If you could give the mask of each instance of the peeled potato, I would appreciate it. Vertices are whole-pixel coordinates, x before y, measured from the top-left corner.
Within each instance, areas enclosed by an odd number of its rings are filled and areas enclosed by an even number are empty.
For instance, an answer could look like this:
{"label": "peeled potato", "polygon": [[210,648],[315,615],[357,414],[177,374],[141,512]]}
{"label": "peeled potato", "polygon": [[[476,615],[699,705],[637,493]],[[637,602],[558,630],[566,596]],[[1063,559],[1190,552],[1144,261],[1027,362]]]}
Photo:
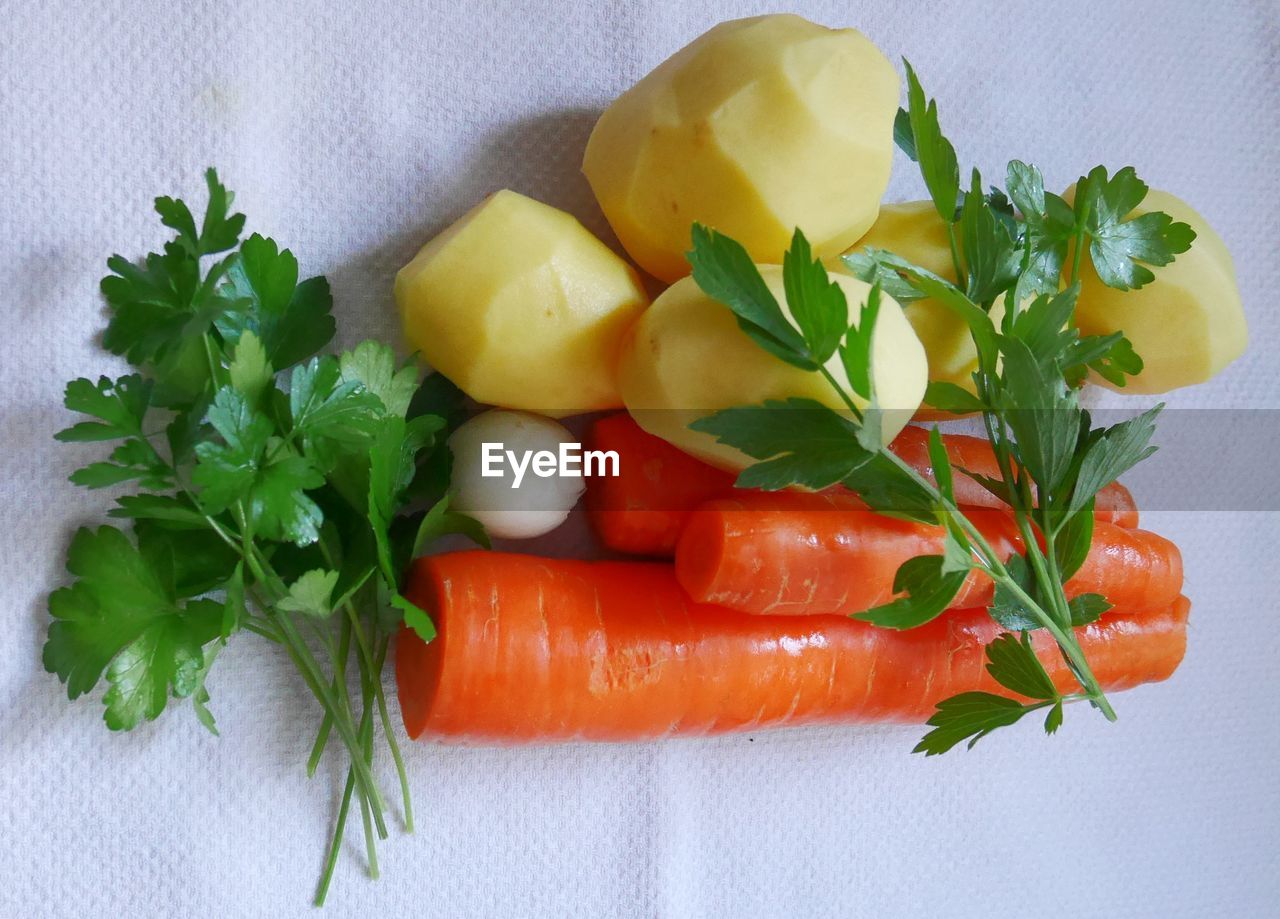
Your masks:
{"label": "peeled potato", "polygon": [[533,411],[555,417],[622,405],[613,375],[620,338],[649,300],[634,270],[567,213],[508,190],[496,192],[425,245],[396,276],[395,293],[407,338],[428,362],[478,402]]}
{"label": "peeled potato", "polygon": [[[1243,353],[1249,338],[1232,259],[1223,241],[1202,217],[1185,202],[1171,194],[1152,189],[1133,216],[1160,210],[1191,226],[1197,235],[1190,249],[1168,265],[1154,270],[1155,280],[1138,290],[1120,291],[1103,284],[1086,258],[1081,271],[1081,291],[1075,317],[1082,333],[1100,335],[1122,330],[1144,362],[1143,372],[1129,379],[1122,391],[1146,394],[1160,393],[1209,380]],[[1074,186],[1063,195],[1069,202],[1074,200]],[[1097,376],[1093,381],[1105,386],[1112,386]]]}
{"label": "peeled potato", "polygon": [[[946,226],[930,201],[916,201],[883,206],[875,223],[868,232],[851,250],[856,252],[868,247],[885,249],[929,271],[954,281],[955,273]],[[977,366],[977,354],[968,326],[957,314],[935,299],[926,298],[904,305],[903,310],[924,347],[927,356],[929,380],[951,382],[973,391],[972,374]]]}
{"label": "peeled potato", "polygon": [[[741,453],[687,427],[691,422],[723,408],[758,404],[767,399],[805,397],[846,413],[842,400],[820,374],[800,369],[765,351],[742,331],[730,309],[703,293],[690,277],[670,286],[642,315],[624,342],[619,371],[619,386],[627,408],[643,428],[695,456],[722,468],[737,470],[755,462]],[[886,444],[903,428],[919,406],[926,386],[925,353],[896,301],[883,297],[873,340],[872,372],[878,397],[884,409],[883,433]],[[849,276],[833,275],[844,291],[853,317],[871,287]],[[779,302],[785,306],[782,268],[761,265],[761,274]],[[848,380],[838,355],[826,366],[848,390]]]}
{"label": "peeled potato", "polygon": [[611,225],[628,252],[648,273],[671,282],[690,273],[685,257],[695,219],[739,240],[758,262],[780,262],[795,227],[802,228],[818,256],[836,255],[857,240],[875,219],[889,177],[893,148],[892,130],[899,99],[899,80],[891,63],[868,39],[854,29],[831,30],[793,15],[770,15],[719,24],[663,63],[613,103],[602,115],[588,142],[583,169]]}

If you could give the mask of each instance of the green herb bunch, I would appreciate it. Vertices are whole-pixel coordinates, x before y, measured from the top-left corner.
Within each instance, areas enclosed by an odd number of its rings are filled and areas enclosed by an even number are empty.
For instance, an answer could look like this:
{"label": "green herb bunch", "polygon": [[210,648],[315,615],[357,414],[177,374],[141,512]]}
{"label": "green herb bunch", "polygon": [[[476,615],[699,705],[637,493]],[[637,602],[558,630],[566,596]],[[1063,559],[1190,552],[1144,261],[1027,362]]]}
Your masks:
{"label": "green herb bunch", "polygon": [[[293,253],[256,234],[241,240],[245,217],[231,212],[232,194],[208,171],[209,202],[200,225],[182,200],[156,198],[156,211],[176,236],[138,264],[114,255],[101,286],[111,312],[102,345],[137,368],[119,379],[75,379],[66,386],[65,407],[90,418],[56,434],[60,441],[115,442],[108,458],[75,471],[70,480],[89,489],[132,482],[139,491],[118,498],[109,516],[129,521],[130,531],[113,526],[79,530],[71,542],[66,567],[77,580],[50,595],[51,623],[43,654],[45,668],[62,679],[72,700],[106,680],[105,721],[112,730],[128,730],[161,714],[171,697],[190,698],[199,722],[217,734],[209,707],[209,678],[221,648],[237,633],[253,633],[281,647],[319,704],[322,718],[306,769],[311,776],[335,734],[348,758],[346,785],[316,902],[325,900],[354,794],[363,820],[370,874],[377,876],[375,839],[387,837],[386,805],[371,770],[378,726],[399,772],[405,829],[413,830],[410,791],[383,690],[382,675],[391,636],[403,620],[428,641],[434,634],[431,619],[400,593],[400,574],[422,544],[445,532],[464,532],[483,542],[480,526],[447,508],[448,454],[438,447],[460,410],[460,394],[441,377],[398,365],[390,347],[369,340],[344,353],[319,355],[335,334],[329,287],[322,277],[301,280]],[[353,657],[359,694],[348,689]]]}
{"label": "green herb bunch", "polygon": [[[1084,562],[1091,542],[1096,494],[1156,450],[1151,443],[1160,406],[1111,427],[1097,428],[1079,402],[1078,388],[1091,371],[1120,386],[1143,365],[1124,335],[1083,336],[1072,321],[1085,254],[1103,283],[1121,290],[1141,287],[1155,278],[1148,266],[1167,265],[1195,239],[1192,229],[1160,212],[1131,216],[1148,191],[1130,166],[1113,174],[1098,166],[1079,180],[1073,204],[1045,190],[1041,172],[1017,160],[1008,164],[1005,189],[986,188],[976,168],[963,191],[954,147],[941,132],[937,110],[907,63],[908,108],[898,112],[894,138],[919,169],[950,241],[955,277],[943,278],[886,251],[871,249],[844,257],[850,271],[873,285],[852,323],[846,298],[797,228],[783,266],[789,321],[741,244],[696,224],[689,258],[697,284],[733,311],[741,328],[762,347],[795,366],[823,375],[848,409],[841,414],[812,400],[792,399],[724,410],[691,425],[759,461],[739,474],[738,485],[772,490],[797,485],[819,490],[840,483],[857,492],[873,510],[945,528],[944,553],[913,558],[900,566],[893,585],[900,598],[855,617],[884,628],[911,629],[939,617],[975,569],[996,584],[989,614],[1007,631],[986,648],[987,669],[1000,685],[1031,701],[985,692],[969,692],[941,701],[916,752],[938,754],[1046,708],[1045,730],[1051,734],[1062,724],[1064,703],[1086,701],[1113,721],[1115,712],[1090,668],[1075,631],[1112,608],[1104,596],[1089,593],[1067,601],[1063,586]],[[972,391],[953,383],[931,382],[924,401],[942,411],[980,414],[1002,475],[999,480],[952,467],[936,426],[929,433],[929,452],[936,482],[923,476],[883,446],[880,409],[871,370],[872,336],[883,293],[903,304],[931,296],[965,320],[978,356]],[[956,503],[952,484],[957,471],[973,478],[1011,507],[1025,552],[1003,560]],[[1030,631],[1049,631],[1080,689],[1061,693],[1032,649]],[[845,370],[847,386],[826,368],[837,354]]]}

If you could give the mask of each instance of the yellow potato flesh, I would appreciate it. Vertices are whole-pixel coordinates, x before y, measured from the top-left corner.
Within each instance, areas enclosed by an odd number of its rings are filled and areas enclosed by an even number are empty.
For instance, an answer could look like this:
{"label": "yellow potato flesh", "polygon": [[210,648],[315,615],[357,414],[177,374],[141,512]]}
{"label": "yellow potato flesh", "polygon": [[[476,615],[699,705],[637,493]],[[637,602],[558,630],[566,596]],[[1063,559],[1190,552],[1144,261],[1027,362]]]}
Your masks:
{"label": "yellow potato flesh", "polygon": [[478,402],[558,416],[621,406],[615,380],[615,365],[621,336],[649,301],[633,269],[568,214],[505,189],[494,194],[432,240],[396,275],[395,294],[408,340],[430,364]]}
{"label": "yellow potato flesh", "polygon": [[[1103,335],[1122,330],[1144,362],[1144,369],[1120,391],[1151,395],[1209,380],[1244,352],[1248,339],[1247,326],[1236,281],[1233,262],[1224,242],[1202,217],[1185,202],[1168,193],[1152,189],[1134,215],[1162,210],[1178,221],[1188,223],[1197,234],[1191,248],[1165,267],[1152,268],[1156,279],[1138,290],[1120,291],[1104,285],[1086,258],[1081,271],[1081,291],[1075,314],[1078,326],[1084,334]],[[1074,186],[1063,195],[1069,201],[1074,201]],[[1092,381],[1115,389],[1105,380],[1095,377]]]}
{"label": "yellow potato flesh", "polygon": [[648,273],[671,282],[690,273],[685,257],[695,219],[741,241],[757,262],[779,262],[797,225],[820,256],[836,255],[855,241],[874,222],[889,176],[893,147],[892,126],[898,103],[899,80],[891,64],[869,40],[854,30],[830,30],[793,15],[773,15],[722,23],[667,60],[612,104],[598,121],[587,146],[583,169],[609,221],[627,251]]}
{"label": "yellow potato flesh", "polygon": [[[842,401],[820,374],[794,367],[761,348],[741,330],[729,308],[705,295],[692,279],[683,279],[668,289],[644,312],[624,342],[619,369],[619,384],[625,405],[643,428],[695,456],[722,468],[737,470],[755,462],[738,451],[688,428],[689,423],[723,408],[756,405],[767,399],[808,398],[848,414]],[[924,351],[897,303],[886,296],[881,303],[873,344],[872,371],[877,394],[884,408],[883,431],[886,444],[907,424],[921,401],[927,380]],[[852,277],[833,275],[844,291],[854,318],[870,287]],[[785,302],[781,267],[761,266],[761,273],[780,304]],[[826,367],[848,389],[847,378],[838,355]]]}
{"label": "yellow potato flesh", "polygon": [[[954,282],[955,272],[946,226],[930,201],[916,201],[882,206],[879,217],[868,232],[850,251],[859,252],[868,246],[887,250],[923,268]],[[904,312],[924,347],[927,356],[929,380],[951,382],[973,392],[972,374],[977,367],[977,354],[967,325],[957,314],[935,299],[926,298],[904,305]],[[925,410],[921,417],[954,417],[948,414],[936,415]]]}

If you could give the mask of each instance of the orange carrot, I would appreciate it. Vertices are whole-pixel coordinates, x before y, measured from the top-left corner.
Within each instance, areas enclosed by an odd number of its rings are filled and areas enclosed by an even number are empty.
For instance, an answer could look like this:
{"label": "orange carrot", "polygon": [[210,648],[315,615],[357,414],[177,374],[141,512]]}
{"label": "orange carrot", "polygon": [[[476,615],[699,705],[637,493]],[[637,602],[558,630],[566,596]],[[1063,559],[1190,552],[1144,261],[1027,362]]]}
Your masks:
{"label": "orange carrot", "polygon": [[[918,555],[942,554],[945,535],[940,527],[897,520],[864,510],[852,510],[830,495],[791,493],[764,496],[743,492],[734,497],[707,502],[689,517],[676,550],[676,571],[681,584],[694,600],[753,614],[854,614],[892,600],[894,574],[903,562]],[[1149,531],[1123,528],[1098,520],[1086,561],[1066,585],[1068,597],[1090,592],[1103,594],[1117,607],[1137,611],[1166,609],[1183,587],[1181,558],[1175,544]],[[966,508],[965,513],[1005,560],[1023,545],[1010,515],[1000,510]],[[993,585],[989,578],[974,572],[951,605],[955,608],[985,605],[991,600]]]}
{"label": "orange carrot", "polygon": [[[691,602],[678,586],[670,565],[630,562],[585,562],[476,551],[421,558],[411,572],[407,596],[432,614],[440,634],[427,644],[406,628],[400,632],[396,655],[397,686],[408,735],[479,744],[507,744],[569,740],[620,741],[753,730],[782,725],[925,720],[940,699],[968,690],[1000,691],[984,669],[983,648],[1000,630],[983,610],[958,611],[911,632],[892,632],[842,617],[754,617]],[[1079,631],[1080,641],[1103,688],[1113,691],[1167,678],[1183,658],[1188,604],[1181,599],[1159,614],[1114,613]],[[1058,686],[1074,685],[1050,637],[1037,632],[1034,646]]]}
{"label": "orange carrot", "polygon": [[736,476],[695,459],[662,439],[643,430],[625,411],[597,419],[589,430],[584,447],[591,450],[613,450],[619,455],[618,476],[589,476],[584,501],[591,522],[602,543],[616,551],[642,555],[671,556],[688,514],[703,501],[733,493]]}
{"label": "orange carrot", "polygon": [[[735,475],[704,463],[642,429],[624,412],[597,419],[588,432],[586,447],[593,450],[613,450],[620,456],[619,475],[588,477],[585,501],[591,522],[602,543],[614,551],[669,558],[690,512],[702,502],[739,493],[734,488]],[[987,440],[948,433],[942,437],[952,464],[997,479],[1001,475]],[[1137,509],[1128,490],[1116,483],[1103,490],[1097,498],[1098,519],[1128,527],[1138,526]],[[894,442],[891,449],[931,480],[933,471],[927,448],[927,429],[908,425]],[[982,507],[1003,507],[999,500],[975,481],[959,472],[954,477],[958,504]]]}
{"label": "orange carrot", "polygon": [[[957,504],[985,507],[1004,506],[1002,502],[973,479],[958,470],[963,469],[997,480],[1001,479],[1001,472],[989,442],[984,438],[958,434],[944,434],[942,438],[950,463],[957,468],[954,477],[954,489]],[[1095,506],[1098,520],[1128,528],[1136,528],[1139,523],[1137,506],[1129,490],[1117,482],[1107,486],[1097,495]],[[928,451],[928,429],[908,424],[894,440],[889,449],[932,481],[935,477]]]}

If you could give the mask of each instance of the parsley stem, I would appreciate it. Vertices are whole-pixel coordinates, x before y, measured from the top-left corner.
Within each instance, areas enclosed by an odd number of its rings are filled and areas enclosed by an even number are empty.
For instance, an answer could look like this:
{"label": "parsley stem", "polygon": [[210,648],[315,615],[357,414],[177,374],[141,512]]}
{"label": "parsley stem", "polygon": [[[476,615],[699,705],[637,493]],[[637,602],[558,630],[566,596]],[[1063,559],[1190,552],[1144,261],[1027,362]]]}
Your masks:
{"label": "parsley stem", "polygon": [[314,900],[314,904],[317,908],[323,906],[330,886],[343,840],[355,782],[355,771],[349,768],[332,840],[329,849],[325,865]]}
{"label": "parsley stem", "polygon": [[246,629],[277,644],[281,644],[282,640],[278,633],[271,627],[269,623],[261,622],[251,618],[246,618],[241,620],[241,626]]}
{"label": "parsley stem", "polygon": [[859,422],[863,417],[863,412],[852,399],[830,371],[825,366],[821,366],[817,369],[819,373],[839,396],[847,408]]}
{"label": "parsley stem", "polygon": [[388,651],[390,642],[390,637],[383,636],[377,657],[377,666],[375,672],[379,675],[375,682],[376,699],[385,737],[395,765],[401,787],[406,832],[413,833],[414,827],[410,787],[401,752],[389,714],[385,692],[382,684],[381,675]]}
{"label": "parsley stem", "polygon": [[1079,279],[1085,240],[1087,235],[1087,221],[1091,207],[1091,199],[1086,196],[1085,200],[1079,203],[1081,210],[1077,216],[1078,228],[1074,240],[1074,249],[1072,259],[1072,266],[1068,286],[1074,285]]}
{"label": "parsley stem", "polygon": [[[1109,721],[1116,721],[1116,715],[1086,660],[1072,629],[1070,611],[1057,567],[1054,544],[1054,532],[1047,524],[1042,528],[1047,549],[1042,554],[1029,518],[1034,505],[1029,482],[1015,475],[1009,453],[1007,430],[1003,418],[994,412],[983,412],[984,425],[1001,469],[1001,474],[1008,488],[1010,500],[1016,504],[1021,498],[1021,505],[1014,507],[1014,516],[1023,538],[1026,554],[1036,572],[1037,582],[1043,586],[1055,610],[1046,612],[1040,604],[1031,602],[1025,591],[1005,573],[1008,587],[1016,587],[1022,601],[1028,608],[1046,619],[1056,618],[1056,625],[1045,624],[1054,636],[1060,651],[1090,698]],[[984,398],[990,403],[990,393],[984,393]],[[1015,485],[1021,480],[1021,492]]]}
{"label": "parsley stem", "polygon": [[201,334],[202,341],[209,368],[211,381],[215,390],[219,388],[223,382],[220,378],[221,363],[215,359],[212,341],[207,331]]}
{"label": "parsley stem", "polygon": [[[936,501],[957,521],[971,541],[980,549],[989,575],[1010,590],[1053,636],[1060,650],[1086,691],[1089,698],[1110,722],[1116,719],[1115,713],[1093,674],[1071,629],[1068,612],[1065,626],[1022,588],[1011,575],[998,554],[983,535],[954,502],[945,497],[935,485],[888,448],[882,450],[883,454]],[[996,419],[988,419],[984,413],[989,438],[1001,463],[1001,470],[1013,498],[1014,477],[1004,437],[997,437],[992,425]],[[862,414],[849,395],[826,368],[818,370],[840,397],[850,411],[860,418]],[[1023,537],[1033,565],[1041,564],[1038,544],[1033,535],[1023,528]],[[1014,515],[1021,527],[1026,527],[1026,513],[1014,506]],[[1054,593],[1061,594],[1061,584],[1055,581],[1057,588]],[[1042,583],[1049,583],[1045,572]]]}
{"label": "parsley stem", "polygon": [[[373,709],[373,697],[368,684],[370,676],[366,673],[362,673],[362,686],[363,708],[359,731],[362,747],[362,761],[368,763],[372,760]],[[370,802],[362,796],[361,808],[366,844],[366,855],[370,877],[375,880],[380,876],[376,850],[376,840],[370,822]],[[379,824],[379,836],[383,839],[387,838],[385,826]]]}
{"label": "parsley stem", "polygon": [[[355,637],[364,665],[369,669],[374,670],[373,656],[357,612],[352,602],[348,599],[342,605]],[[333,556],[326,542],[322,539],[318,544],[324,559],[330,567],[336,567]],[[380,669],[374,671],[380,673]]]}
{"label": "parsley stem", "polygon": [[963,268],[953,222],[948,222],[947,226],[948,238],[953,265],[956,275],[957,285],[963,288],[967,286],[967,282],[965,278],[965,273]]}
{"label": "parsley stem", "polygon": [[[366,641],[363,629],[359,625],[359,616],[349,596],[342,604],[348,616],[345,625],[349,623],[349,629],[343,631],[345,636],[354,631],[358,645],[372,676],[371,682],[375,693],[384,735],[393,758],[401,788],[405,828],[406,832],[413,832],[413,817],[411,792],[406,771],[400,749],[389,714],[381,678],[389,645],[389,638],[383,638],[375,662]],[[322,539],[319,544],[327,565],[334,566],[334,559],[326,542]],[[322,749],[323,745],[319,736],[316,743]],[[344,650],[342,658],[345,667],[346,654]],[[378,631],[375,623],[374,632]]]}
{"label": "parsley stem", "polygon": [[362,798],[368,798],[380,836],[386,837],[386,828],[383,819],[384,804],[369,765],[363,755],[363,746],[356,731],[352,714],[330,691],[323,681],[318,664],[290,617],[282,611],[275,610],[273,614],[286,640],[286,646],[290,647],[295,655],[295,660],[314,695],[333,712],[334,725],[349,751],[351,762],[356,769],[361,786]]}
{"label": "parsley stem", "polygon": [[[272,606],[270,615],[281,634],[286,647],[312,693],[331,716],[348,751],[351,763],[356,768],[362,799],[367,798],[380,834],[384,839],[387,835],[383,813],[385,806],[370,767],[363,754],[363,747],[357,735],[351,710],[326,684],[318,663],[287,613]],[[270,589],[277,596],[283,596],[287,592],[282,581],[253,543],[251,521],[241,510],[241,518],[244,522],[240,549],[244,559],[257,581]]]}
{"label": "parsley stem", "polygon": [[[307,764],[307,773],[309,778],[313,776],[326,746],[332,727],[332,715],[326,710]],[[336,686],[341,680],[344,684],[350,645],[350,624],[344,619],[340,627],[339,643],[335,663],[335,671],[333,681]]]}

